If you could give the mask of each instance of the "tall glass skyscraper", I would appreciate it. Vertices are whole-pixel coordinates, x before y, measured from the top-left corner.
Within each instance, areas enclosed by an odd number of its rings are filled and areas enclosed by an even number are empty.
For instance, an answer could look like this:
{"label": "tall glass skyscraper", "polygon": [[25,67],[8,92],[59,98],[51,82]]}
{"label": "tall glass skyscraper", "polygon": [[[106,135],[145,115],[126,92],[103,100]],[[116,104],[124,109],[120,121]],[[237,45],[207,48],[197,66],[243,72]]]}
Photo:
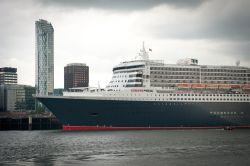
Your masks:
{"label": "tall glass skyscraper", "polygon": [[54,84],[54,30],[52,24],[45,20],[40,19],[40,20],[35,22],[36,47],[35,52],[36,50],[36,72],[35,70],[36,80],[35,78],[36,84],[35,83],[36,88],[36,94],[43,95],[48,95],[53,94]]}

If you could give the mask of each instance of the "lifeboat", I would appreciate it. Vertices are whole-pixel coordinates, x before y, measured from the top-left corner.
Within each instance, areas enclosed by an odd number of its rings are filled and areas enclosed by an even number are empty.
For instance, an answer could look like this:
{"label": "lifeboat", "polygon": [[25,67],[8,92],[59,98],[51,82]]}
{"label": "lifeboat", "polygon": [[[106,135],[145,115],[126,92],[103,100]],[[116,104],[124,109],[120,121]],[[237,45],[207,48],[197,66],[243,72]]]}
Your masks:
{"label": "lifeboat", "polygon": [[193,84],[192,87],[194,89],[205,89],[206,85],[204,84]]}
{"label": "lifeboat", "polygon": [[241,85],[231,85],[231,88],[234,89],[240,89],[241,87]]}
{"label": "lifeboat", "polygon": [[218,89],[218,85],[216,84],[207,84],[206,87],[206,89]]}
{"label": "lifeboat", "polygon": [[222,84],[222,85],[217,86],[220,88],[218,89],[231,89],[231,85]]}
{"label": "lifeboat", "polygon": [[190,89],[191,88],[191,84],[178,84],[177,87],[183,89],[181,88]]}
{"label": "lifeboat", "polygon": [[241,87],[244,89],[248,89],[249,90],[250,89],[250,85],[245,85]]}

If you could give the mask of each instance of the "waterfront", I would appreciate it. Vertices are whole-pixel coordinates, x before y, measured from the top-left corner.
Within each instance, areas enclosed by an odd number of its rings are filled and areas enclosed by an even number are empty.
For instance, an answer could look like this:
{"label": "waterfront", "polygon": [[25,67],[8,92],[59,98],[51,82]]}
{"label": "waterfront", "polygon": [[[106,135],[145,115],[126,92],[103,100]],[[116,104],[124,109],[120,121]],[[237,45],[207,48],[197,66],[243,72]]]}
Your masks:
{"label": "waterfront", "polygon": [[45,113],[47,112],[42,113],[26,112],[0,112],[0,130],[51,130],[60,129],[62,128],[62,124],[57,120],[55,116],[51,115],[51,113]]}
{"label": "waterfront", "polygon": [[165,131],[122,131],[68,132],[64,132],[60,130],[55,130],[51,131],[0,131],[0,164],[15,165],[88,165],[92,166],[101,165],[144,165],[200,165],[250,165],[250,130],[234,130],[230,131],[220,130],[187,130]]}

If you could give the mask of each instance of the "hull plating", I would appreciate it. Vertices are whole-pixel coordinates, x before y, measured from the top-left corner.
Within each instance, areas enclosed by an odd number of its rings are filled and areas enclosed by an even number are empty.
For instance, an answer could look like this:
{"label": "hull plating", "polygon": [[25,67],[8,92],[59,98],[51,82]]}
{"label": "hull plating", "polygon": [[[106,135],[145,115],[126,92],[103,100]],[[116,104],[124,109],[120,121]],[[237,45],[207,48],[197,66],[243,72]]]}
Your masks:
{"label": "hull plating", "polygon": [[[249,112],[250,104],[249,102],[213,102],[173,102],[151,101],[124,101],[98,100],[78,99],[56,98],[49,98],[37,97],[48,109],[52,111],[59,120],[64,124],[65,130],[67,130],[67,126],[74,126],[82,128],[82,130],[110,130],[149,129],[194,128],[219,128],[225,126],[232,126],[239,127],[250,126],[250,116]],[[77,128],[71,128],[74,130]]]}

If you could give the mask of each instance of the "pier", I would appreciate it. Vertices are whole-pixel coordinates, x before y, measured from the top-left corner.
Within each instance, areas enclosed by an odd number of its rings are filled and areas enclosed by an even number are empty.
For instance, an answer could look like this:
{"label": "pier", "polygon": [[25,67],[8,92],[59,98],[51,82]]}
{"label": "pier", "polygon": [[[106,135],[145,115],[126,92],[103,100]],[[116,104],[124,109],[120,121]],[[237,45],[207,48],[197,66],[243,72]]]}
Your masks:
{"label": "pier", "polygon": [[62,129],[62,124],[57,120],[55,116],[50,114],[51,113],[39,113],[41,114],[22,112],[1,112],[0,115],[0,130],[47,130]]}

